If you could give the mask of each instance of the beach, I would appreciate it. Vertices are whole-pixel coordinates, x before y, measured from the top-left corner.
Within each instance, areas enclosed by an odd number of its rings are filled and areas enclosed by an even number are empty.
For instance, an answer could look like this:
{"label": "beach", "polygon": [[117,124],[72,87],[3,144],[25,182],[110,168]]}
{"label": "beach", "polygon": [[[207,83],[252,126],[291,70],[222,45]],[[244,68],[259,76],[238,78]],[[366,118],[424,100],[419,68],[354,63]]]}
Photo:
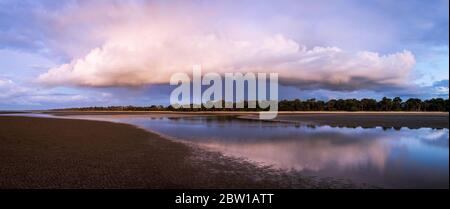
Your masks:
{"label": "beach", "polygon": [[[305,176],[295,171],[278,169],[246,160],[223,155],[222,153],[204,149],[194,144],[170,139],[153,132],[128,124],[101,121],[2,115],[0,119],[0,188],[148,188],[152,189],[165,188],[319,188],[373,188],[373,186],[351,182],[346,179],[320,178]],[[448,128],[448,113],[298,113],[289,113],[283,112],[273,121],[280,122],[297,123],[307,125],[318,125],[368,127],[377,126],[418,128],[422,127],[435,128]],[[153,112],[134,113],[130,114],[159,116],[163,115],[173,117],[208,116],[228,116],[244,120],[257,120],[255,113],[157,113]],[[51,112],[59,116],[80,115],[129,115],[130,112]]]}
{"label": "beach", "polygon": [[116,123],[84,120],[43,118],[8,116],[0,116],[0,188],[99,188],[204,188],[312,188],[357,187],[346,183],[342,183],[319,181],[257,165],[237,159],[225,157],[219,153],[210,152],[188,145],[166,139],[154,134],[130,125]]}

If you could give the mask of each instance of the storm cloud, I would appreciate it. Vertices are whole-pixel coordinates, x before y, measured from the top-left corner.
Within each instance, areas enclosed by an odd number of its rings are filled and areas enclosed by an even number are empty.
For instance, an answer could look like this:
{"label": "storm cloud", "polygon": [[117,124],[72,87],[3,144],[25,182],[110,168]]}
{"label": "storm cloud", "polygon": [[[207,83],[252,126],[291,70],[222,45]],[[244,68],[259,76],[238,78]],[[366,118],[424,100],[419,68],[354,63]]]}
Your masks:
{"label": "storm cloud", "polygon": [[417,97],[424,99],[434,97],[448,97],[448,0],[412,0],[405,2],[386,0],[356,0],[334,1],[299,0],[217,0],[213,1],[197,0],[61,0],[0,0],[0,109],[31,108],[95,105],[96,98],[101,98],[101,105],[127,105],[168,104],[171,86],[166,83],[174,72],[192,72],[192,65],[202,65],[203,73],[212,72],[224,73],[233,72],[279,72],[280,90],[280,99],[311,98],[329,99],[336,98],[359,98],[370,97],[379,99],[385,96]]}
{"label": "storm cloud", "polygon": [[[40,75],[38,79],[40,83],[52,86],[61,86],[108,87],[112,86],[133,87],[154,84],[168,83],[171,75],[178,72],[191,73],[193,65],[202,65],[203,72],[216,72],[220,73],[237,72],[245,73],[250,72],[278,72],[282,84],[295,86],[306,89],[319,88],[334,90],[384,89],[388,86],[399,87],[406,85],[415,64],[414,54],[406,50],[382,55],[371,51],[349,51],[333,46],[308,46],[283,33],[255,28],[239,30],[243,25],[235,22],[221,25],[218,17],[214,14],[202,12],[191,14],[185,10],[189,6],[177,7],[156,7],[152,4],[142,8],[133,4],[129,5],[115,4],[98,8],[91,5],[80,5],[74,8],[69,8],[64,13],[58,14],[58,22],[73,26],[79,24],[87,28],[85,37],[91,36],[102,40],[102,44],[75,58]],[[106,13],[113,15],[106,18],[97,11],[112,10]],[[93,19],[88,27],[85,21]]]}

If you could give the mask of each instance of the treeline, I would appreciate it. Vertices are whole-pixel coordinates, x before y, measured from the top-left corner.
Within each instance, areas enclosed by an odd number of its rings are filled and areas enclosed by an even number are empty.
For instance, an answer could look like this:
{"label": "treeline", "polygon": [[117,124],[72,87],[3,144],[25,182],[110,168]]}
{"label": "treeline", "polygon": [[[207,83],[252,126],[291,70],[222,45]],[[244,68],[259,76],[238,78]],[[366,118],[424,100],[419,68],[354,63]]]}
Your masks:
{"label": "treeline", "polygon": [[360,100],[356,99],[333,99],[326,102],[324,101],[314,99],[310,99],[303,101],[297,99],[289,101],[285,100],[279,102],[279,110],[286,111],[434,111],[449,112],[449,99],[435,98],[423,101],[417,98],[411,98],[405,101],[403,101],[400,97],[390,98],[385,97],[379,101],[372,99],[365,98]]}
{"label": "treeline", "polygon": [[[356,99],[332,99],[328,101],[317,100],[315,99],[301,100],[297,99],[293,100],[283,100],[278,102],[278,109],[281,111],[432,111],[449,112],[449,99],[435,98],[427,100],[423,100],[416,98],[411,98],[404,101],[399,97],[391,98],[384,97],[383,99],[379,100],[365,98],[360,100]],[[202,104],[201,108],[191,108],[193,107],[175,109],[174,107],[170,106],[155,105],[143,107],[131,106],[119,106],[97,107],[87,107],[63,109],[64,110],[89,111],[263,111],[267,109],[256,108],[258,109],[248,108],[248,102],[243,102],[244,108],[224,108],[226,102],[222,101],[222,108],[205,108]],[[233,103],[233,107],[236,107],[236,103]]]}

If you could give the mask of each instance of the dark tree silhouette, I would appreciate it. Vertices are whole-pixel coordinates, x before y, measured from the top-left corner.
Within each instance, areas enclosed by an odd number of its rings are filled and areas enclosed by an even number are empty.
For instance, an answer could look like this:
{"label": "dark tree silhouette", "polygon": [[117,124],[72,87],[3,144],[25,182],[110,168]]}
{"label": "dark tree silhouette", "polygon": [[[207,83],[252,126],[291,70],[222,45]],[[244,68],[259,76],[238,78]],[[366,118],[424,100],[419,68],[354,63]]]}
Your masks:
{"label": "dark tree silhouette", "polygon": [[[356,99],[332,99],[326,102],[312,98],[303,101],[299,99],[291,100],[285,100],[279,101],[279,110],[282,111],[432,111],[449,112],[449,99],[437,98],[422,101],[421,99],[415,98],[408,99],[404,102],[399,96],[392,99],[384,97],[379,101],[374,100],[376,99],[365,98],[360,100]],[[192,108],[192,103],[189,108],[182,108],[176,109],[170,105],[165,107],[161,105],[152,105],[147,107],[125,106],[92,107],[72,108],[59,110],[92,111],[262,111],[268,109],[255,108],[248,108],[248,101],[243,102],[244,108],[236,108],[236,103],[231,104],[234,108],[225,108],[225,104],[230,102],[220,101],[217,102],[222,104],[222,108],[215,108],[209,109],[202,105],[198,108]]]}

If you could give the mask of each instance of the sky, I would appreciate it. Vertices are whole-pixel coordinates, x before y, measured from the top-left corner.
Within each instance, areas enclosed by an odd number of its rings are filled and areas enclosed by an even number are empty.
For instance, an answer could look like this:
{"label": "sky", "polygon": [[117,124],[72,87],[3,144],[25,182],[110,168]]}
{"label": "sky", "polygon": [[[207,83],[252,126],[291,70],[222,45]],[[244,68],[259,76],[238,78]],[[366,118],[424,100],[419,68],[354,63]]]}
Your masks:
{"label": "sky", "polygon": [[225,73],[230,72],[279,72],[279,99],[310,98],[327,99],[350,98],[414,97],[425,99],[436,97],[448,98],[449,86],[449,0],[366,0],[282,0],[278,1],[260,0],[188,0],[184,1],[168,0],[151,1],[137,0],[122,1],[100,0],[68,0],[64,1],[42,0],[0,0],[0,110],[27,109],[43,109],[87,106],[168,104],[170,94],[175,87],[168,85],[171,75],[178,72],[192,72],[192,65],[201,65],[204,73],[211,72]]}

